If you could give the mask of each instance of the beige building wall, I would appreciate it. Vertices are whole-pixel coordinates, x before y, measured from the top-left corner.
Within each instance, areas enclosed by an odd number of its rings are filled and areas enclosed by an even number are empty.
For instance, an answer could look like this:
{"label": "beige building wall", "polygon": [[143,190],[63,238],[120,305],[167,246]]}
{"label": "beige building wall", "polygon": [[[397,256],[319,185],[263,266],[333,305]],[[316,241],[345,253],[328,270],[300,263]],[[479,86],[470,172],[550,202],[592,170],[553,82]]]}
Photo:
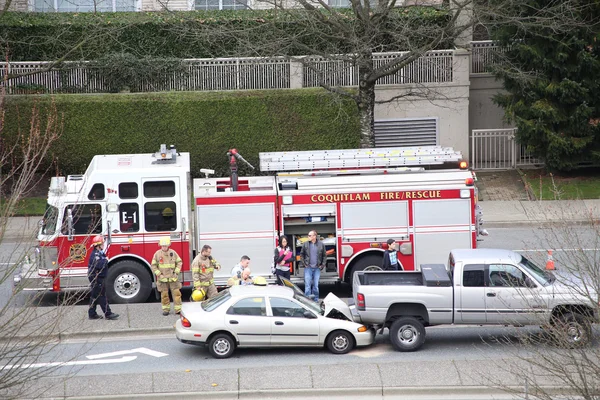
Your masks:
{"label": "beige building wall", "polygon": [[489,74],[472,74],[471,79],[470,91],[469,96],[470,100],[469,105],[469,130],[480,129],[492,129],[513,128],[515,125],[507,124],[504,120],[504,110],[495,104],[492,100],[493,96],[502,91],[502,83],[496,80]]}

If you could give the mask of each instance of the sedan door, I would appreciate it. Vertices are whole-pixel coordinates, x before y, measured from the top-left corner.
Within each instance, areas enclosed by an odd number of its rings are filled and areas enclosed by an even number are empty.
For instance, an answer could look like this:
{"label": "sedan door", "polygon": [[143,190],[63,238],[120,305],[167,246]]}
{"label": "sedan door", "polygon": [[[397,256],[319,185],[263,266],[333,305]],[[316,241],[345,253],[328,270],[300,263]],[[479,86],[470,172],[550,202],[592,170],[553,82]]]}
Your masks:
{"label": "sedan door", "polygon": [[[306,309],[299,303],[291,299],[275,297],[269,297],[270,304],[273,316],[268,318],[271,320],[271,344],[274,346],[317,346],[319,342],[319,330],[320,332],[319,320],[313,312]],[[313,316],[309,319],[307,315]]]}
{"label": "sedan door", "polygon": [[227,328],[238,337],[240,346],[269,346],[271,331],[270,317],[267,316],[265,298],[263,297],[248,297],[238,301],[227,310],[224,321]]}

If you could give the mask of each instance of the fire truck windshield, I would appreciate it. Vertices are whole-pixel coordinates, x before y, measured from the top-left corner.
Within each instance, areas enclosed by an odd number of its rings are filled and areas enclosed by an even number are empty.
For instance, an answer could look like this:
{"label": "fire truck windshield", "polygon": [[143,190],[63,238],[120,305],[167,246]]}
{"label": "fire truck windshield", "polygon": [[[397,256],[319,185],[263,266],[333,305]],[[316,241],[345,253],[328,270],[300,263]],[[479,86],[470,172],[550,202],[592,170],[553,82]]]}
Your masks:
{"label": "fire truck windshield", "polygon": [[46,205],[46,210],[43,217],[40,231],[40,235],[53,235],[56,231],[58,216],[58,208],[55,207],[49,204]]}

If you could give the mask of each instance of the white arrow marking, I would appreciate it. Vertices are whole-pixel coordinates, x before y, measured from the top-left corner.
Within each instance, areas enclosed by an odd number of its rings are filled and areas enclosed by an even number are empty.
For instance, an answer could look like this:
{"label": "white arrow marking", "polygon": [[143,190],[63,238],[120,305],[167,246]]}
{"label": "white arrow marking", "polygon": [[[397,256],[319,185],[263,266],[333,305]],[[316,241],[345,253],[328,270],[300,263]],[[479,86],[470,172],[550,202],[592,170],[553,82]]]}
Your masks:
{"label": "white arrow marking", "polygon": [[7,365],[0,367],[0,370],[20,368],[23,369],[31,368],[54,367],[59,367],[79,365],[105,364],[114,363],[120,363],[129,362],[135,360],[138,356],[125,356],[118,359],[92,360],[73,361],[67,362],[52,362],[46,363],[24,364]]}
{"label": "white arrow marking", "polygon": [[152,350],[145,348],[135,348],[137,349],[119,351],[86,356],[86,358],[93,360],[97,359],[111,357],[115,357],[135,353],[140,353],[159,358],[161,357],[168,356],[168,354]]}

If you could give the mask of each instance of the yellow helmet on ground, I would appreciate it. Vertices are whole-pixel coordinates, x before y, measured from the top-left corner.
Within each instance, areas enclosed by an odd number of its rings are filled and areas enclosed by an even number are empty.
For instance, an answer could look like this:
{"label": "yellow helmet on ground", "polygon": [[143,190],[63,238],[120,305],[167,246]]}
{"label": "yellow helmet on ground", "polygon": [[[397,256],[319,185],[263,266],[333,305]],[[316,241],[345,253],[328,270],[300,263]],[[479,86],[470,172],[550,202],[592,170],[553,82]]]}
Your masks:
{"label": "yellow helmet on ground", "polygon": [[195,289],[192,293],[191,297],[193,301],[198,302],[203,301],[206,295],[204,290],[202,289]]}
{"label": "yellow helmet on ground", "polygon": [[161,237],[159,241],[159,246],[169,246],[171,245],[171,241],[169,237]]}
{"label": "yellow helmet on ground", "polygon": [[166,207],[162,212],[162,216],[167,217],[173,216],[174,214],[173,210],[169,207]]}
{"label": "yellow helmet on ground", "polygon": [[267,284],[267,283],[266,279],[262,276],[258,276],[253,279],[253,284],[259,286],[266,286]]}

